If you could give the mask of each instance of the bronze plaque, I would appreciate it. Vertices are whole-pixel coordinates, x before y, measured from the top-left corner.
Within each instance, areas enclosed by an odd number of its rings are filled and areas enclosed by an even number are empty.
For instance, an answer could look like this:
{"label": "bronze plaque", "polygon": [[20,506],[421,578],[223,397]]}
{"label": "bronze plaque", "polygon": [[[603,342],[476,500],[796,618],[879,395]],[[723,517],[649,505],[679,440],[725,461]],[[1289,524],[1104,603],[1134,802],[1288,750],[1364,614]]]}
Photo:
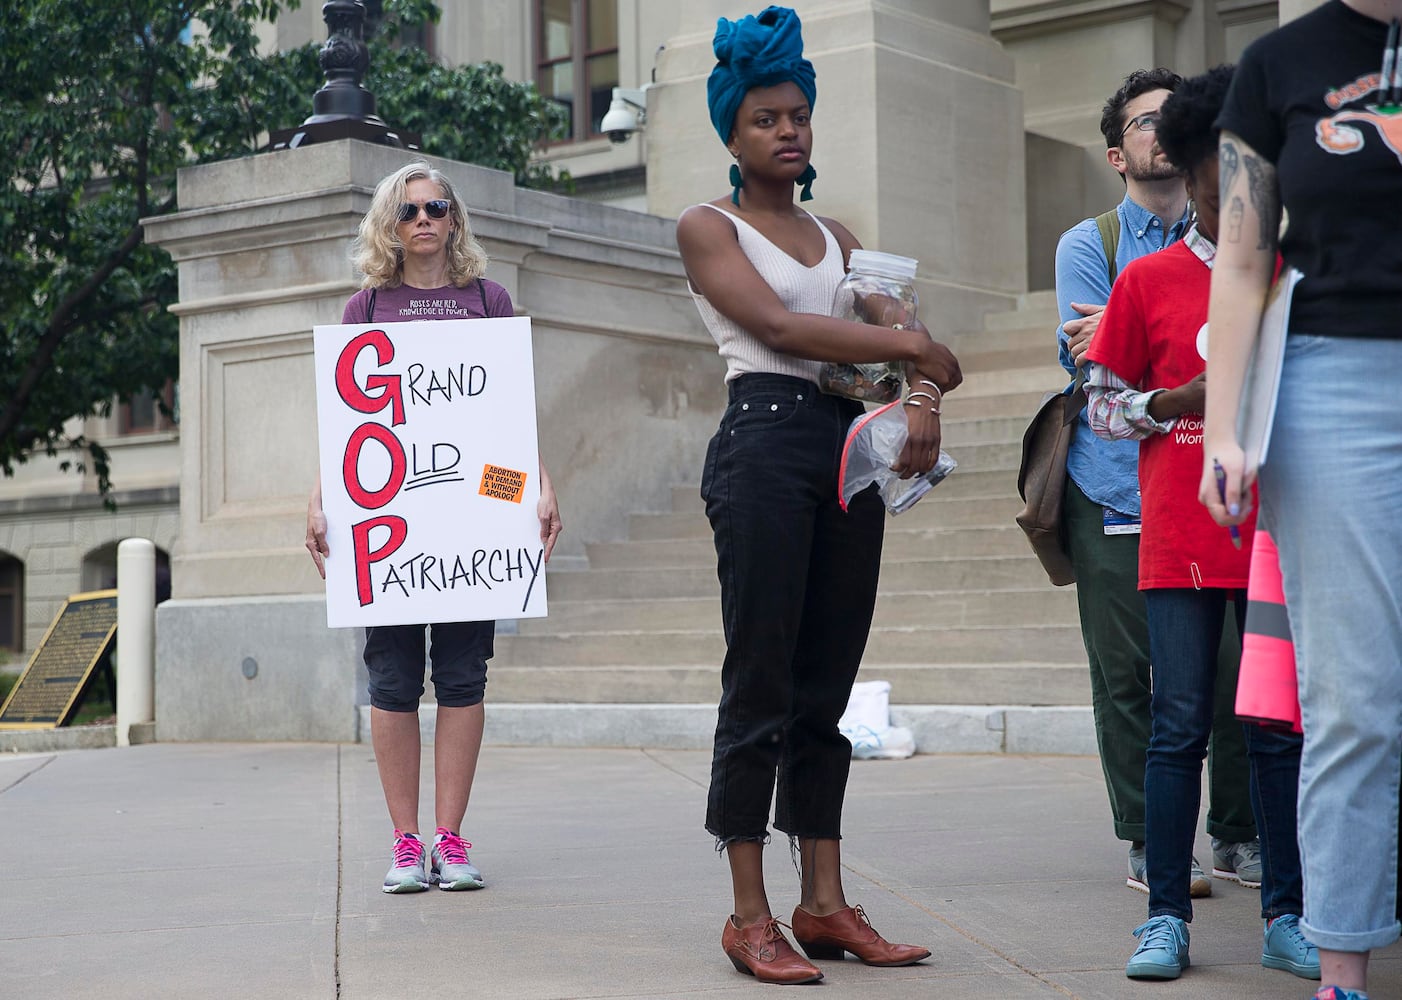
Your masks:
{"label": "bronze plaque", "polygon": [[117,590],[104,590],[74,595],[68,598],[35,651],[27,667],[0,708],[0,729],[37,729],[56,728],[69,720],[79,696],[98,663],[113,644],[117,625]]}

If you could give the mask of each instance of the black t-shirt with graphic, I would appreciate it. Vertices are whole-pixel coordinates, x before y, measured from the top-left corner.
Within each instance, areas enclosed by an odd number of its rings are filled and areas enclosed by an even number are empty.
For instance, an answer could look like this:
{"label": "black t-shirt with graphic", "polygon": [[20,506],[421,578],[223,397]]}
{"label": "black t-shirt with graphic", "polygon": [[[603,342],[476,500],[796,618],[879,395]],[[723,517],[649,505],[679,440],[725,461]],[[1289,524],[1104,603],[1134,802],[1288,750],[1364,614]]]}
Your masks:
{"label": "black t-shirt with graphic", "polygon": [[[1293,298],[1291,329],[1324,335],[1402,339],[1402,108],[1385,106],[1379,75],[1389,26],[1352,10],[1340,0],[1331,1],[1251,44],[1242,56],[1217,125],[1237,135],[1276,167],[1288,227],[1280,242],[1283,258],[1305,275]],[[1232,239],[1234,223],[1229,205],[1222,205],[1221,238]],[[1254,241],[1259,234],[1240,232],[1240,238]],[[1224,177],[1231,166],[1221,163]]]}

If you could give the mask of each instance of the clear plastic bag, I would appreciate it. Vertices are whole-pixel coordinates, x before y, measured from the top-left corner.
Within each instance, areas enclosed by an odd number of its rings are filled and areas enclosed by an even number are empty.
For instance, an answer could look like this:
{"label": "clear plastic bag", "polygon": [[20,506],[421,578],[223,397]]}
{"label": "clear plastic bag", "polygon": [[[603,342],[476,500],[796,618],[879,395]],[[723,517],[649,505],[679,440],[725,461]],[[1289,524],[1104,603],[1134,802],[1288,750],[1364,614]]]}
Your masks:
{"label": "clear plastic bag", "polygon": [[907,419],[902,403],[894,402],[860,416],[851,424],[844,444],[839,473],[839,501],[844,512],[854,496],[873,482],[877,483],[883,502],[893,516],[906,511],[957,467],[957,462],[942,449],[934,467],[924,475],[903,480],[891,467],[898,459],[908,436]]}

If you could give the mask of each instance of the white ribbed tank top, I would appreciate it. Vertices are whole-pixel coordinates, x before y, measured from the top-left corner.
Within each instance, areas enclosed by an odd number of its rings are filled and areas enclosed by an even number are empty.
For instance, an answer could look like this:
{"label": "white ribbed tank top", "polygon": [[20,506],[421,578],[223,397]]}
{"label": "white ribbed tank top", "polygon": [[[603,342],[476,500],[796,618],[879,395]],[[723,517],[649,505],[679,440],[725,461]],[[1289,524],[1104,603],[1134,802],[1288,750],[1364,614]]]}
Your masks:
{"label": "white ribbed tank top", "polygon": [[[809,213],[824,235],[826,251],[822,260],[811,268],[805,266],[774,244],[748,223],[734,214],[709,203],[701,206],[719,212],[734,224],[740,249],[790,312],[830,315],[834,294],[846,272],[841,248],[833,235],[817,218]],[[727,365],[726,383],[743,374],[763,372],[794,376],[817,383],[822,362],[801,359],[775,351],[719,311],[702,295],[692,288],[691,293],[700,314]]]}

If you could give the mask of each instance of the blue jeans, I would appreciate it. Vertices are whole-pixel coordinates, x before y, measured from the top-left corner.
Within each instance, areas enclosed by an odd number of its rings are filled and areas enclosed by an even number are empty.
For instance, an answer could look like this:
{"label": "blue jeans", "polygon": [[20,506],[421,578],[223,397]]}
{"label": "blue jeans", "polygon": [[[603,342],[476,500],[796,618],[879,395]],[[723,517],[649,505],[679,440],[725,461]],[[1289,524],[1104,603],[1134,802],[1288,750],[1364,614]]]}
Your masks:
{"label": "blue jeans", "polygon": [[1296,649],[1304,738],[1299,797],[1299,834],[1306,884],[1303,930],[1319,947],[1334,951],[1363,952],[1388,945],[1399,937],[1396,903],[1399,771],[1402,767],[1402,519],[1397,488],[1402,481],[1402,412],[1382,387],[1383,373],[1402,370],[1402,340],[1372,340],[1311,336],[1292,332],[1287,342],[1285,366],[1267,463],[1260,473],[1261,521],[1278,543],[1287,606]]}
{"label": "blue jeans", "polygon": [[745,374],[730,383],[728,406],[708,450],[701,488],[716,545],[726,645],[705,828],[722,842],[765,839],[772,801],[776,828],[796,837],[839,839],[842,808],[852,746],[838,729],[864,650],[874,609],[886,512],[874,487],[857,494],[845,514],[838,506],[837,476],[842,444],[851,421],[863,412],[862,404],[820,393],[813,383],[781,374]]}
{"label": "blue jeans", "polygon": [[[1145,772],[1146,820],[1146,868],[1150,891],[1149,916],[1169,914],[1191,922],[1190,866],[1201,795],[1201,771],[1212,729],[1218,655],[1226,611],[1232,607],[1240,633],[1247,599],[1244,590],[1169,588],[1144,590],[1148,615],[1153,687],[1151,698],[1152,727]],[[1263,858],[1262,915],[1267,918],[1303,910],[1300,864],[1295,835],[1295,810],[1300,741],[1296,737],[1246,725],[1246,740],[1251,769],[1252,800]]]}

